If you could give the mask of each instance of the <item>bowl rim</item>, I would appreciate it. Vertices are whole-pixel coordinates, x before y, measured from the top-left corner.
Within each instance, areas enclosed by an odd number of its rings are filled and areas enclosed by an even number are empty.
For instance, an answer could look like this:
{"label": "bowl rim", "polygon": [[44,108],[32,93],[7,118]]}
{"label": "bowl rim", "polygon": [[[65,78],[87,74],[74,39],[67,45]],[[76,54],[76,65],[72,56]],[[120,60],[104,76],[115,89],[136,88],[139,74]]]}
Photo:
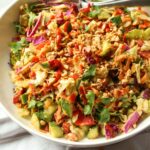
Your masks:
{"label": "bowl rim", "polygon": [[[128,139],[139,133],[145,129],[150,126],[150,123],[143,125],[140,129],[138,126],[130,132],[126,133],[127,134],[122,134],[111,139],[107,140],[106,140],[103,142],[93,141],[93,143],[84,142],[84,144],[82,141],[77,142],[66,140],[65,138],[61,139],[50,137],[52,136],[47,136],[47,135],[42,133],[39,131],[34,129],[29,126],[26,125],[16,117],[8,111],[6,107],[4,106],[3,102],[0,103],[2,107],[2,108],[10,118],[20,126],[26,130],[30,133],[34,135],[38,136],[51,141],[55,143],[57,143],[66,146],[71,147],[75,146],[76,147],[83,147],[87,146],[89,147],[104,146],[109,145],[120,142],[121,141]],[[8,5],[4,8],[0,15],[0,22],[1,20],[9,10],[10,9],[16,4],[20,1],[18,0],[14,0]]]}

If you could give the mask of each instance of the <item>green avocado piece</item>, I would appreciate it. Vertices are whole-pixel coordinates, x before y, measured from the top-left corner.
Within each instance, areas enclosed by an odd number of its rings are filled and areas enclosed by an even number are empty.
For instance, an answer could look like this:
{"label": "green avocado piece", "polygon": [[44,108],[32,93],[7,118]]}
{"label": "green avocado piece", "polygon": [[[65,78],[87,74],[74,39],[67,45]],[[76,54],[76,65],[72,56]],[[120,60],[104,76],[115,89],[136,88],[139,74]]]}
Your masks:
{"label": "green avocado piece", "polygon": [[50,132],[52,137],[59,138],[63,137],[63,130],[61,129],[62,128],[55,124],[57,123],[54,122],[50,122],[52,123],[49,123]]}
{"label": "green avocado piece", "polygon": [[88,139],[94,139],[98,138],[99,134],[98,126],[93,126],[95,127],[90,128],[88,133],[87,136]]}

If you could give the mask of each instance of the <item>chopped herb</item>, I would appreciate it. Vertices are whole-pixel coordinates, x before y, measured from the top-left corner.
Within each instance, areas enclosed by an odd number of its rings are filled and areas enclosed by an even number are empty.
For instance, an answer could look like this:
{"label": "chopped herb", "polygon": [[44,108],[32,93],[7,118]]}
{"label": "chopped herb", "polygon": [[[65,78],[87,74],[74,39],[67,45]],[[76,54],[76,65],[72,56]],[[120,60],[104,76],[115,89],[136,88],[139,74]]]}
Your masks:
{"label": "chopped herb", "polygon": [[31,12],[27,14],[29,15],[29,17],[28,26],[31,27],[34,23],[35,20],[37,16],[32,12]]}
{"label": "chopped herb", "polygon": [[25,94],[22,94],[21,97],[21,102],[22,104],[26,104],[28,100],[28,96],[25,92]]}
{"label": "chopped herb", "polygon": [[39,101],[37,101],[37,106],[39,109],[43,108],[43,102]]}
{"label": "chopped herb", "polygon": [[21,51],[20,51],[13,53],[12,51],[10,54],[10,65],[14,66],[13,65],[19,60],[20,60],[21,56]]}
{"label": "chopped herb", "polygon": [[84,110],[84,114],[87,115],[92,113],[92,109],[94,104],[95,96],[95,94],[91,91],[89,91],[86,95],[87,100],[88,104],[89,105],[85,105]]}
{"label": "chopped herb", "polygon": [[110,119],[110,113],[108,109],[106,108],[105,108],[101,111],[100,116],[100,121],[101,123],[105,123],[109,121]]}
{"label": "chopped herb", "polygon": [[20,41],[10,43],[10,46],[13,53],[18,53],[18,51],[22,51],[20,50],[28,45],[28,43],[24,37],[22,37]]}
{"label": "chopped herb", "polygon": [[96,65],[91,65],[87,71],[83,74],[82,80],[84,81],[90,79],[95,76],[96,70]]}
{"label": "chopped herb", "polygon": [[116,99],[114,98],[100,98],[102,99],[102,103],[106,105],[114,101]]}
{"label": "chopped herb", "polygon": [[21,23],[15,22],[14,21],[15,28],[17,33],[21,34],[25,34],[24,28],[19,24]]}
{"label": "chopped herb", "polygon": [[95,93],[94,95],[93,91],[89,91],[86,95],[86,97],[88,101],[88,103],[92,106],[93,106],[95,98]]}
{"label": "chopped herb", "polygon": [[43,68],[49,68],[50,66],[48,62],[45,62],[41,64]]}
{"label": "chopped herb", "polygon": [[29,102],[28,107],[30,109],[37,107],[36,106],[36,100],[33,99]]}
{"label": "chopped herb", "polygon": [[111,21],[117,25],[115,26],[119,26],[120,25],[122,21],[120,16],[116,16],[116,17],[111,18]]}
{"label": "chopped herb", "polygon": [[36,113],[36,114],[39,120],[43,120],[49,122],[51,121],[51,118],[52,116],[45,112],[41,111],[37,112]]}
{"label": "chopped herb", "polygon": [[124,8],[124,12],[127,14],[130,13],[129,9],[128,8]]}
{"label": "chopped herb", "polygon": [[85,28],[85,32],[88,32],[90,28],[90,26],[88,24]]}
{"label": "chopped herb", "polygon": [[91,106],[89,105],[85,105],[84,110],[84,114],[87,115],[91,114],[92,112]]}
{"label": "chopped herb", "polygon": [[97,11],[98,11],[102,8],[99,6],[95,6],[97,5],[94,6],[91,8]]}
{"label": "chopped herb", "polygon": [[72,115],[72,111],[71,104],[68,103],[65,99],[61,99],[60,102],[60,104],[63,110],[67,115],[71,117]]}

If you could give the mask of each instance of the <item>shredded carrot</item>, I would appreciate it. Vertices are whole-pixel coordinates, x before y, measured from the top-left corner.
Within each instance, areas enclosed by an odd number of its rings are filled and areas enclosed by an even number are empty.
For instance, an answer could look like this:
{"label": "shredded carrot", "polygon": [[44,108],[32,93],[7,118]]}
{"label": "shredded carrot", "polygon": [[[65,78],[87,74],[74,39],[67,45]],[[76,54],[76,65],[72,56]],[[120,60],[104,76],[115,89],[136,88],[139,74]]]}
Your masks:
{"label": "shredded carrot", "polygon": [[49,45],[50,43],[50,41],[48,40],[44,42],[39,44],[39,45],[36,46],[37,51],[38,50],[41,50],[45,45]]}

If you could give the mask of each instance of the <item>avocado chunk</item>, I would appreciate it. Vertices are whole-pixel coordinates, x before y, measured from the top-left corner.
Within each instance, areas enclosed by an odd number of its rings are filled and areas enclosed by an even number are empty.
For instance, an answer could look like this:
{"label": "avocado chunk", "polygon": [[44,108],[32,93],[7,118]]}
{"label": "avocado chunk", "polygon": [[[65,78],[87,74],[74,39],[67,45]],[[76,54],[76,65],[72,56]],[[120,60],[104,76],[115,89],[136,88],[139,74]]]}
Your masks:
{"label": "avocado chunk", "polygon": [[28,100],[28,94],[24,93],[26,94],[22,94],[21,97],[21,102],[22,104],[26,104]]}
{"label": "avocado chunk", "polygon": [[134,29],[130,31],[129,31],[126,36],[127,38],[132,39],[142,39],[143,37],[143,35],[144,31],[139,29]]}
{"label": "avocado chunk", "polygon": [[37,129],[40,129],[40,123],[38,118],[36,114],[34,113],[31,118],[31,122],[33,126]]}
{"label": "avocado chunk", "polygon": [[104,41],[102,45],[102,51],[100,55],[101,57],[102,55],[102,57],[107,55],[110,51],[111,47],[111,43],[108,41]]}
{"label": "avocado chunk", "polygon": [[61,129],[62,128],[57,125],[56,124],[55,122],[51,122],[50,124],[49,122],[49,126],[50,132],[52,137],[59,138],[63,137],[63,130]]}
{"label": "avocado chunk", "polygon": [[143,38],[146,40],[150,40],[150,28],[147,28],[144,32]]}
{"label": "avocado chunk", "polygon": [[98,126],[93,126],[95,127],[90,128],[88,133],[87,136],[88,139],[94,139],[98,138],[99,134]]}
{"label": "avocado chunk", "polygon": [[98,15],[98,19],[101,20],[107,19],[111,17],[111,16],[108,12],[104,11],[103,11]]}

